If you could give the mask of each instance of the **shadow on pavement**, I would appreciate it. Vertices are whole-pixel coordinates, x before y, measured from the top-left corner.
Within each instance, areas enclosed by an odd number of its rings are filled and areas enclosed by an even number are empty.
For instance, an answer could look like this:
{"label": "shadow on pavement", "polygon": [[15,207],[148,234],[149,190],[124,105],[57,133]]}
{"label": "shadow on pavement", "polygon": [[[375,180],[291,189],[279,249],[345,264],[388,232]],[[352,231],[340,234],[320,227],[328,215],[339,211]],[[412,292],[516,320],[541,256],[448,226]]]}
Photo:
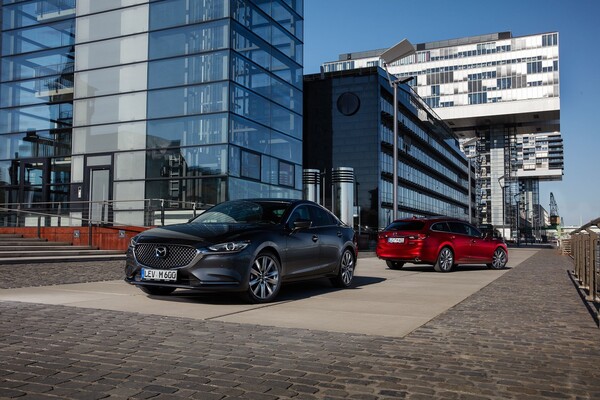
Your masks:
{"label": "shadow on pavement", "polygon": [[[345,289],[334,287],[327,278],[284,284],[274,302],[267,304],[276,304],[282,302],[299,300],[322,295],[341,290],[355,290],[365,286],[379,283],[385,281],[385,278],[364,276],[354,276],[352,287]],[[205,293],[192,290],[179,289],[172,294],[165,296],[147,295],[148,298],[162,301],[183,302],[194,302],[219,305],[227,305],[250,304],[243,300],[238,293],[232,292],[221,292]]]}

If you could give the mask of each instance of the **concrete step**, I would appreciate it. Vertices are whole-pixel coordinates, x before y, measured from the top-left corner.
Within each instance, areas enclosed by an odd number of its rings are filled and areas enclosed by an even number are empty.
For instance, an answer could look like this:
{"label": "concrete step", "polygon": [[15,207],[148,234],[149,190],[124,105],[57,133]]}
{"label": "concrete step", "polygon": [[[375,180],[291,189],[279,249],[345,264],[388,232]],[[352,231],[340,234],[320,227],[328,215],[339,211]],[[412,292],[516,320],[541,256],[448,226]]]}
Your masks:
{"label": "concrete step", "polygon": [[110,250],[95,250],[89,249],[83,250],[75,249],[73,250],[58,250],[54,251],[50,250],[30,251],[25,252],[17,251],[0,251],[0,259],[10,258],[29,257],[51,257],[64,256],[101,255],[117,255],[124,254],[124,251]]}
{"label": "concrete step", "polygon": [[121,260],[124,262],[126,258],[126,254],[97,254],[95,255],[84,255],[62,256],[53,256],[33,257],[29,256],[10,258],[0,258],[0,265],[15,264],[28,264],[43,263],[66,262],[75,262],[98,261],[98,262],[107,261]]}
{"label": "concrete step", "polygon": [[0,246],[6,247],[19,248],[26,246],[44,247],[61,246],[68,246],[72,244],[69,242],[50,242],[43,240],[30,240],[26,241],[16,240],[10,240],[8,241],[0,240]]}
{"label": "concrete step", "polygon": [[13,234],[0,234],[0,264],[31,263],[66,262],[91,261],[120,260],[125,260],[126,256],[125,251],[119,250],[102,250],[84,245],[73,246],[71,242],[54,242],[38,238],[24,238],[19,235]]}
{"label": "concrete step", "polygon": [[23,236],[19,234],[5,233],[0,233],[0,239],[3,238],[22,238]]}
{"label": "concrete step", "polygon": [[0,252],[8,252],[17,250],[24,252],[30,252],[48,250],[54,251],[61,250],[98,250],[94,247],[84,246],[75,246],[68,243],[56,242],[49,242],[48,246],[40,245],[25,245],[16,247],[14,246],[5,246],[2,244],[0,244]]}
{"label": "concrete step", "polygon": [[39,238],[34,238],[14,237],[6,237],[4,238],[0,238],[0,244],[15,243],[23,243],[28,242],[26,243],[33,242],[48,242],[48,240]]}

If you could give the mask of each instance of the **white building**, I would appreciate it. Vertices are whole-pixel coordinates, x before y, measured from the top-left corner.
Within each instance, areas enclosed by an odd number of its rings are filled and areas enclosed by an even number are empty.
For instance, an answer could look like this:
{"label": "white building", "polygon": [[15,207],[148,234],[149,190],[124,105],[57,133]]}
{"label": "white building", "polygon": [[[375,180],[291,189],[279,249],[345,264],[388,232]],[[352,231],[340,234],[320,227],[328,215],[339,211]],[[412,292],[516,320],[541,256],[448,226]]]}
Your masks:
{"label": "white building", "polygon": [[[491,34],[425,43],[415,45],[416,53],[387,66],[389,71],[400,78],[414,77],[411,84],[420,96],[450,125],[461,140],[465,152],[475,164],[478,184],[475,198],[478,222],[493,224],[506,234],[515,236],[517,228],[523,234],[540,236],[536,229],[543,217],[537,214],[539,199],[539,180],[561,180],[563,173],[563,148],[560,125],[559,52],[557,32],[514,37],[509,31]],[[325,63],[322,68],[327,72],[383,64],[379,57],[385,49],[342,54],[337,61]]]}

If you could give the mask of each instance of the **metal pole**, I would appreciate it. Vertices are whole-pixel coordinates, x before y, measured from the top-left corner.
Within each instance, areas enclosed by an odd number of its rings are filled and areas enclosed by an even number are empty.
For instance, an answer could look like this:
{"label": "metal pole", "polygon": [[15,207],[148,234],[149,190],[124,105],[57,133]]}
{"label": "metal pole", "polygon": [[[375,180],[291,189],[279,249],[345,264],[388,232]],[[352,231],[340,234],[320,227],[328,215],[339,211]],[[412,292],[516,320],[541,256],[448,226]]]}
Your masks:
{"label": "metal pole", "polygon": [[504,186],[501,187],[502,197],[502,235],[506,240],[505,227],[505,190]]}
{"label": "metal pole", "polygon": [[471,178],[471,159],[469,156],[468,161],[468,205],[469,219],[469,223],[472,223],[472,199]]}
{"label": "metal pole", "polygon": [[394,110],[393,123],[393,186],[393,206],[392,221],[397,219],[398,204],[397,197],[398,159],[398,129],[397,122],[398,118],[397,99],[398,81],[393,81],[393,88],[394,91],[393,96],[393,106]]}

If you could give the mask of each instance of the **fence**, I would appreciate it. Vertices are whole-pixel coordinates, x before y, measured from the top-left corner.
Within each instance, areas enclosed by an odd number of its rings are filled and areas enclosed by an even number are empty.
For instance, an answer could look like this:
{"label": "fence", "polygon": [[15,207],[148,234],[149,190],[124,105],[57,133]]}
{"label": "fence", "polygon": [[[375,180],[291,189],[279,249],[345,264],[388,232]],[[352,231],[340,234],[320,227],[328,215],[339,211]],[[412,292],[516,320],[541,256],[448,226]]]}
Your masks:
{"label": "fence", "polygon": [[572,232],[570,241],[571,249],[571,255],[574,259],[574,269],[573,274],[578,284],[580,289],[586,293],[586,300],[594,304],[597,310],[600,309],[600,235],[598,229],[600,226],[600,218],[598,218]]}
{"label": "fence", "polygon": [[196,216],[209,206],[190,202],[182,202],[159,199],[145,199],[143,200],[127,201],[65,202],[37,203],[29,207],[19,203],[8,203],[0,207],[0,227],[57,227],[80,226],[136,226],[145,227],[184,222]]}

